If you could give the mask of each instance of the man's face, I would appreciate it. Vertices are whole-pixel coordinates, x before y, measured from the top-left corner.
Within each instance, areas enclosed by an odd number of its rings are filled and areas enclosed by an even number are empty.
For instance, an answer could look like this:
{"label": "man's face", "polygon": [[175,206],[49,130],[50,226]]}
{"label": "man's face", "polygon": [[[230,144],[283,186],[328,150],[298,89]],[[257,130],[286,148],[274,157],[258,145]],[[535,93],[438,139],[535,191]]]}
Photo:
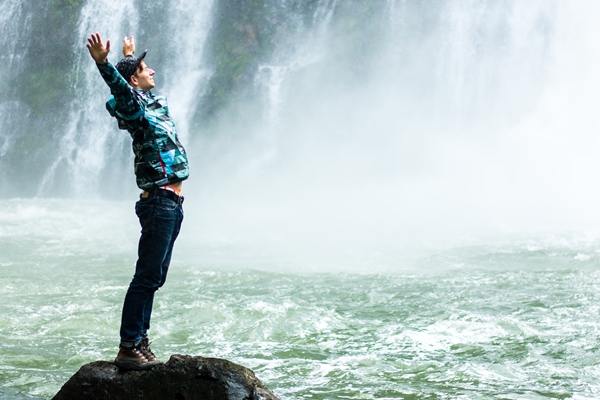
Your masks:
{"label": "man's face", "polygon": [[155,84],[153,78],[155,71],[151,69],[146,65],[144,61],[141,61],[140,65],[132,77],[132,84],[138,89],[146,90],[150,90],[155,87]]}

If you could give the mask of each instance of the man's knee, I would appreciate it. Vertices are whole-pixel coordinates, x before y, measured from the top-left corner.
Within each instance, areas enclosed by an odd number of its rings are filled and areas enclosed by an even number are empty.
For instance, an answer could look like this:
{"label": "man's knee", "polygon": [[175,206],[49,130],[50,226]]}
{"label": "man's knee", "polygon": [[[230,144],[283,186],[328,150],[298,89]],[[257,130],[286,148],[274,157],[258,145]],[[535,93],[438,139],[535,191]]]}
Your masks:
{"label": "man's knee", "polygon": [[152,293],[156,291],[161,287],[163,283],[159,280],[148,279],[146,278],[134,276],[134,277],[130,284],[130,289],[142,292]]}

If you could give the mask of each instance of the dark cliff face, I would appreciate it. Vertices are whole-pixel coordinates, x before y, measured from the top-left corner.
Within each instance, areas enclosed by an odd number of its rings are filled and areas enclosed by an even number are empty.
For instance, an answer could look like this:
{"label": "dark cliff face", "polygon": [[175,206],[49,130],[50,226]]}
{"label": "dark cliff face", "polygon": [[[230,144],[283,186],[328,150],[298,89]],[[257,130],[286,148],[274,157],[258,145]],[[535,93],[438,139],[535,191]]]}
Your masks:
{"label": "dark cliff face", "polygon": [[146,371],[121,371],[109,361],[99,361],[84,365],[60,390],[53,400],[93,399],[98,400],[132,400],[136,399],[155,400],[279,400],[248,368],[222,359],[196,357],[185,355],[172,355],[168,362]]}

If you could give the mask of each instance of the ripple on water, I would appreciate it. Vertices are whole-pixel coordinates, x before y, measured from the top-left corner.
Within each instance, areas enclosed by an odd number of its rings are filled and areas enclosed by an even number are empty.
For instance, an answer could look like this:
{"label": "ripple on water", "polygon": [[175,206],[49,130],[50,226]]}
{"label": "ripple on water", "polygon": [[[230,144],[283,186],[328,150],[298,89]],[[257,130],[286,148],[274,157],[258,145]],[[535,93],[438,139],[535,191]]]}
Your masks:
{"label": "ripple on water", "polygon": [[[166,285],[157,293],[151,332],[155,350],[162,359],[175,352],[227,358],[248,366],[283,398],[353,399],[409,398],[472,399],[600,398],[600,271],[595,270],[599,241],[562,241],[534,241],[526,246],[519,242],[449,249],[421,259],[417,268],[386,273],[303,273],[227,268],[200,261],[188,264],[175,259]],[[59,207],[55,210],[22,210],[10,217],[0,214],[4,235],[19,224],[14,236],[0,236],[0,347],[0,396],[34,396],[50,398],[82,364],[99,359],[109,360],[115,357],[123,296],[134,269],[135,244],[119,244],[122,236],[93,232]],[[83,239],[59,230],[69,230],[69,223],[88,236]],[[88,224],[96,218],[93,210],[83,212]],[[33,216],[49,220],[35,227]],[[44,230],[50,226],[64,227],[52,234]],[[98,219],[109,217],[98,210]]]}

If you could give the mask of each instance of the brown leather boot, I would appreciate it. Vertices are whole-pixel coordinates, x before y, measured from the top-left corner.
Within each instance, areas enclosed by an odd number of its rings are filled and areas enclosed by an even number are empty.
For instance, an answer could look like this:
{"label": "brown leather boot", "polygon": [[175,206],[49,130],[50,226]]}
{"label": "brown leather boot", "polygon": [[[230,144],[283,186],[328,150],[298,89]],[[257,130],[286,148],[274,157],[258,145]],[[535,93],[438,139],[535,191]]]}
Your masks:
{"label": "brown leather boot", "polygon": [[117,356],[114,361],[114,364],[118,367],[125,370],[144,370],[149,369],[159,364],[159,361],[149,361],[141,350],[139,343],[138,345],[130,348],[122,346],[120,346],[119,352]]}
{"label": "brown leather boot", "polygon": [[143,338],[145,339],[142,339],[138,346],[143,355],[145,356],[148,361],[152,362],[156,362],[160,363],[160,362],[150,348],[151,343],[148,338]]}

